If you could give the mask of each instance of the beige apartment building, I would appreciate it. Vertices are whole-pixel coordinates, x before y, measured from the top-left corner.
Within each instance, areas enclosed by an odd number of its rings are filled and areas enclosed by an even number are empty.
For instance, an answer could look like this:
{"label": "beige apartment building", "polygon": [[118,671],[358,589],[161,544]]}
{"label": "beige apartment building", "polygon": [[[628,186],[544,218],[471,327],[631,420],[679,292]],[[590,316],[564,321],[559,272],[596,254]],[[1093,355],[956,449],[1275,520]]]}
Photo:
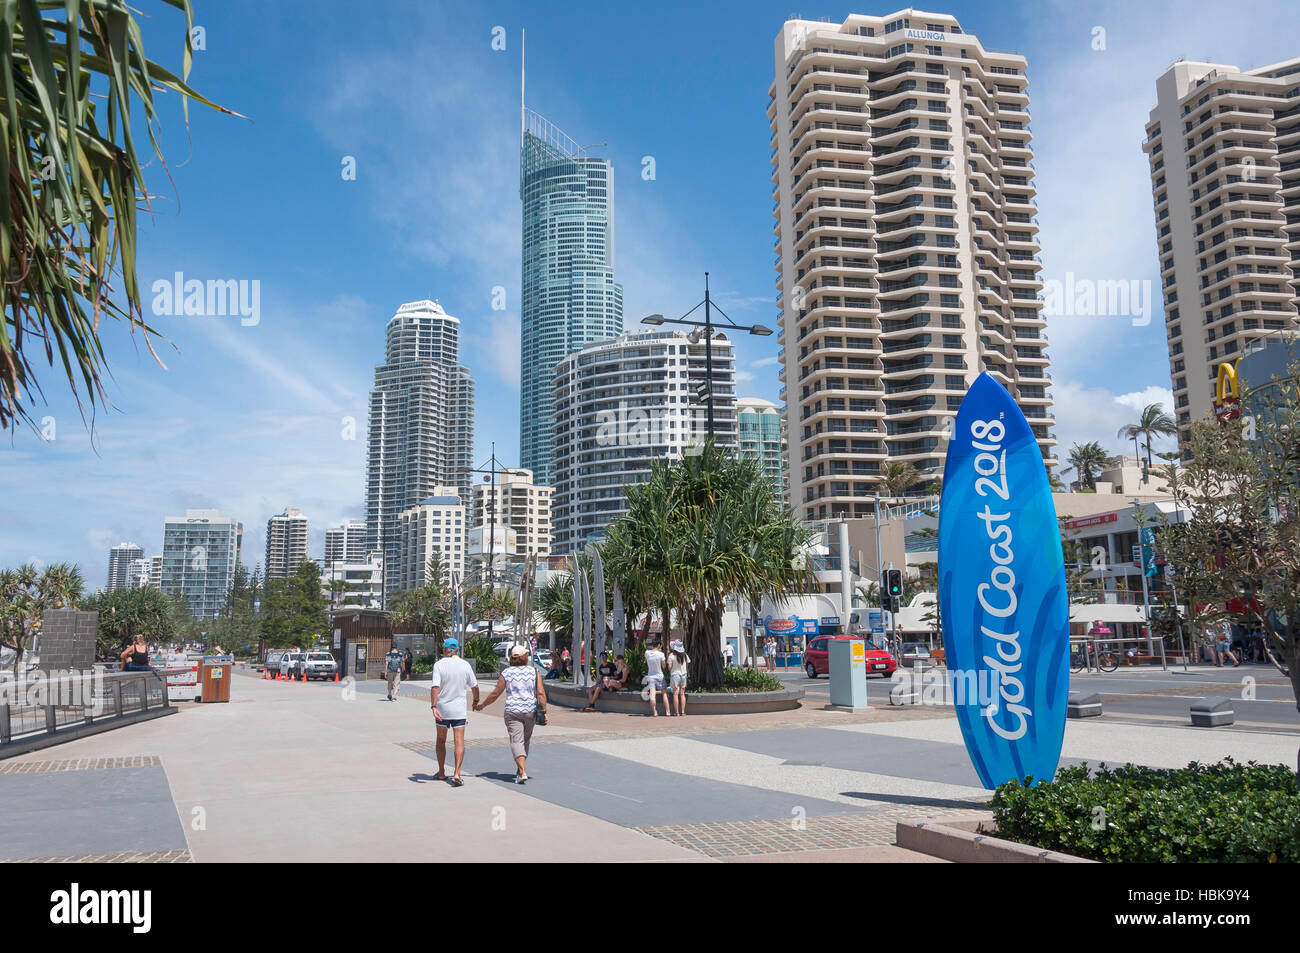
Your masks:
{"label": "beige apartment building", "polygon": [[[386,566],[386,600],[395,592],[420,588],[432,580],[430,571],[431,559],[442,566],[440,581],[445,585],[450,584],[453,573],[463,578],[466,543],[465,513],[458,486],[437,486],[433,495],[401,511],[397,518],[393,552],[394,565]],[[381,554],[376,559],[389,560]]]}
{"label": "beige apartment building", "polygon": [[[490,528],[494,522],[498,535],[486,534],[488,544],[496,541],[498,555],[503,553],[501,529],[505,527],[513,531],[513,548],[509,562],[521,561],[534,554],[543,565],[551,553],[551,500],[553,488],[535,484],[532,470],[519,468],[497,472],[494,487],[490,482],[475,484],[473,492],[473,524],[475,528]],[[480,552],[487,551],[491,546],[484,546]]]}
{"label": "beige apartment building", "polygon": [[1177,62],[1157,80],[1157,103],[1151,112],[1143,147],[1150,163],[1159,259],[1175,410],[1182,438],[1188,424],[1212,411],[1218,365],[1243,357],[1249,341],[1297,329],[1297,287],[1300,277],[1300,58],[1249,71],[1212,63]]}
{"label": "beige apartment building", "polygon": [[922,473],[912,492],[922,493],[943,468],[946,431],[969,384],[986,369],[1015,397],[1032,427],[1048,466],[1055,466],[1043,309],[1025,58],[986,49],[951,16],[909,10],[884,17],[851,15],[841,24],[789,19],[775,40],[776,78],[769,91],[782,378],[788,442],[790,504],[806,520],[868,515],[887,463],[908,461]]}

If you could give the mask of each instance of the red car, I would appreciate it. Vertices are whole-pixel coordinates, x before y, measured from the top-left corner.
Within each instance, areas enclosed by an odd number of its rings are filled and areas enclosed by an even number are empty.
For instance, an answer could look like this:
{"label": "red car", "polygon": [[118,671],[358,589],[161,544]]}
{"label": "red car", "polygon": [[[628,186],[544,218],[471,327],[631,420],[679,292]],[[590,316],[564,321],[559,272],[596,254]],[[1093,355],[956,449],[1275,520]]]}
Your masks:
{"label": "red car", "polygon": [[[805,670],[809,678],[815,678],[829,672],[829,642],[833,639],[837,640],[853,638],[849,636],[819,636],[811,639],[804,654]],[[867,675],[877,674],[888,678],[896,669],[896,663],[887,651],[873,647],[868,643],[865,650],[865,662]]]}

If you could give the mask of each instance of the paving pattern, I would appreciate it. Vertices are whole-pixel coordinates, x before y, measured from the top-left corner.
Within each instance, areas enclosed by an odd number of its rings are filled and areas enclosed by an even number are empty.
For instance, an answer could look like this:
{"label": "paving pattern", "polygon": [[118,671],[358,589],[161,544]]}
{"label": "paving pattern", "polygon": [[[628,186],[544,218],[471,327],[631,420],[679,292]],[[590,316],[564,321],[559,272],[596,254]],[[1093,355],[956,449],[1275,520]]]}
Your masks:
{"label": "paving pattern", "polygon": [[[862,814],[814,817],[798,820],[791,818],[693,825],[669,825],[638,828],[642,833],[715,858],[731,858],[767,854],[849,849],[894,844],[896,825],[901,820],[923,816],[933,816],[933,812],[921,814],[910,808],[885,808]],[[945,810],[947,818],[986,813],[986,808]]]}
{"label": "paving pattern", "polygon": [[161,762],[157,756],[149,755],[131,757],[95,758],[87,758],[71,760],[22,762],[18,761],[0,761],[0,775],[19,774],[37,774],[70,771],[109,770],[125,768],[148,767],[160,766]]}
{"label": "paving pattern", "polygon": [[192,863],[193,859],[189,850],[175,850],[173,851],[152,851],[148,852],[132,851],[109,854],[63,856],[51,857],[32,857],[13,859],[0,859],[0,863],[178,863]]}

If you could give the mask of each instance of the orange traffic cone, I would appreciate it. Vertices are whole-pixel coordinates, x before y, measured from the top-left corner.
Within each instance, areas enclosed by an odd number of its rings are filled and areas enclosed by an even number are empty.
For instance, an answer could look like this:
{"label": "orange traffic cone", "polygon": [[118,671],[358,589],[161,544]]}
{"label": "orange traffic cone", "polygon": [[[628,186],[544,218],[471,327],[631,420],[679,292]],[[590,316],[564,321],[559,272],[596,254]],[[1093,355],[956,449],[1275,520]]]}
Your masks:
{"label": "orange traffic cone", "polygon": [[301,682],[305,684],[308,679],[305,670],[301,673]]}
{"label": "orange traffic cone", "polygon": [[335,683],[339,683],[339,681],[340,681],[338,672],[336,670],[334,681]]}

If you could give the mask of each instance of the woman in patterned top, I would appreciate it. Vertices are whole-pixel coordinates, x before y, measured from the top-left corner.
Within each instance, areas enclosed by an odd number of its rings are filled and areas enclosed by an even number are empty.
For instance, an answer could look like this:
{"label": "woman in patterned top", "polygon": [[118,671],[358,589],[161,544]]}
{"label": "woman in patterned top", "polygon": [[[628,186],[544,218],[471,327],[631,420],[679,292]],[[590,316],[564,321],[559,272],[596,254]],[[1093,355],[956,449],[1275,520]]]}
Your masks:
{"label": "woman in patterned top", "polygon": [[540,671],[530,664],[528,646],[516,644],[510,648],[510,664],[501,673],[494,689],[481,703],[474,706],[474,711],[480,711],[493,703],[503,691],[506,695],[504,720],[517,769],[516,784],[527,783],[526,760],[538,710],[546,712],[547,700]]}

